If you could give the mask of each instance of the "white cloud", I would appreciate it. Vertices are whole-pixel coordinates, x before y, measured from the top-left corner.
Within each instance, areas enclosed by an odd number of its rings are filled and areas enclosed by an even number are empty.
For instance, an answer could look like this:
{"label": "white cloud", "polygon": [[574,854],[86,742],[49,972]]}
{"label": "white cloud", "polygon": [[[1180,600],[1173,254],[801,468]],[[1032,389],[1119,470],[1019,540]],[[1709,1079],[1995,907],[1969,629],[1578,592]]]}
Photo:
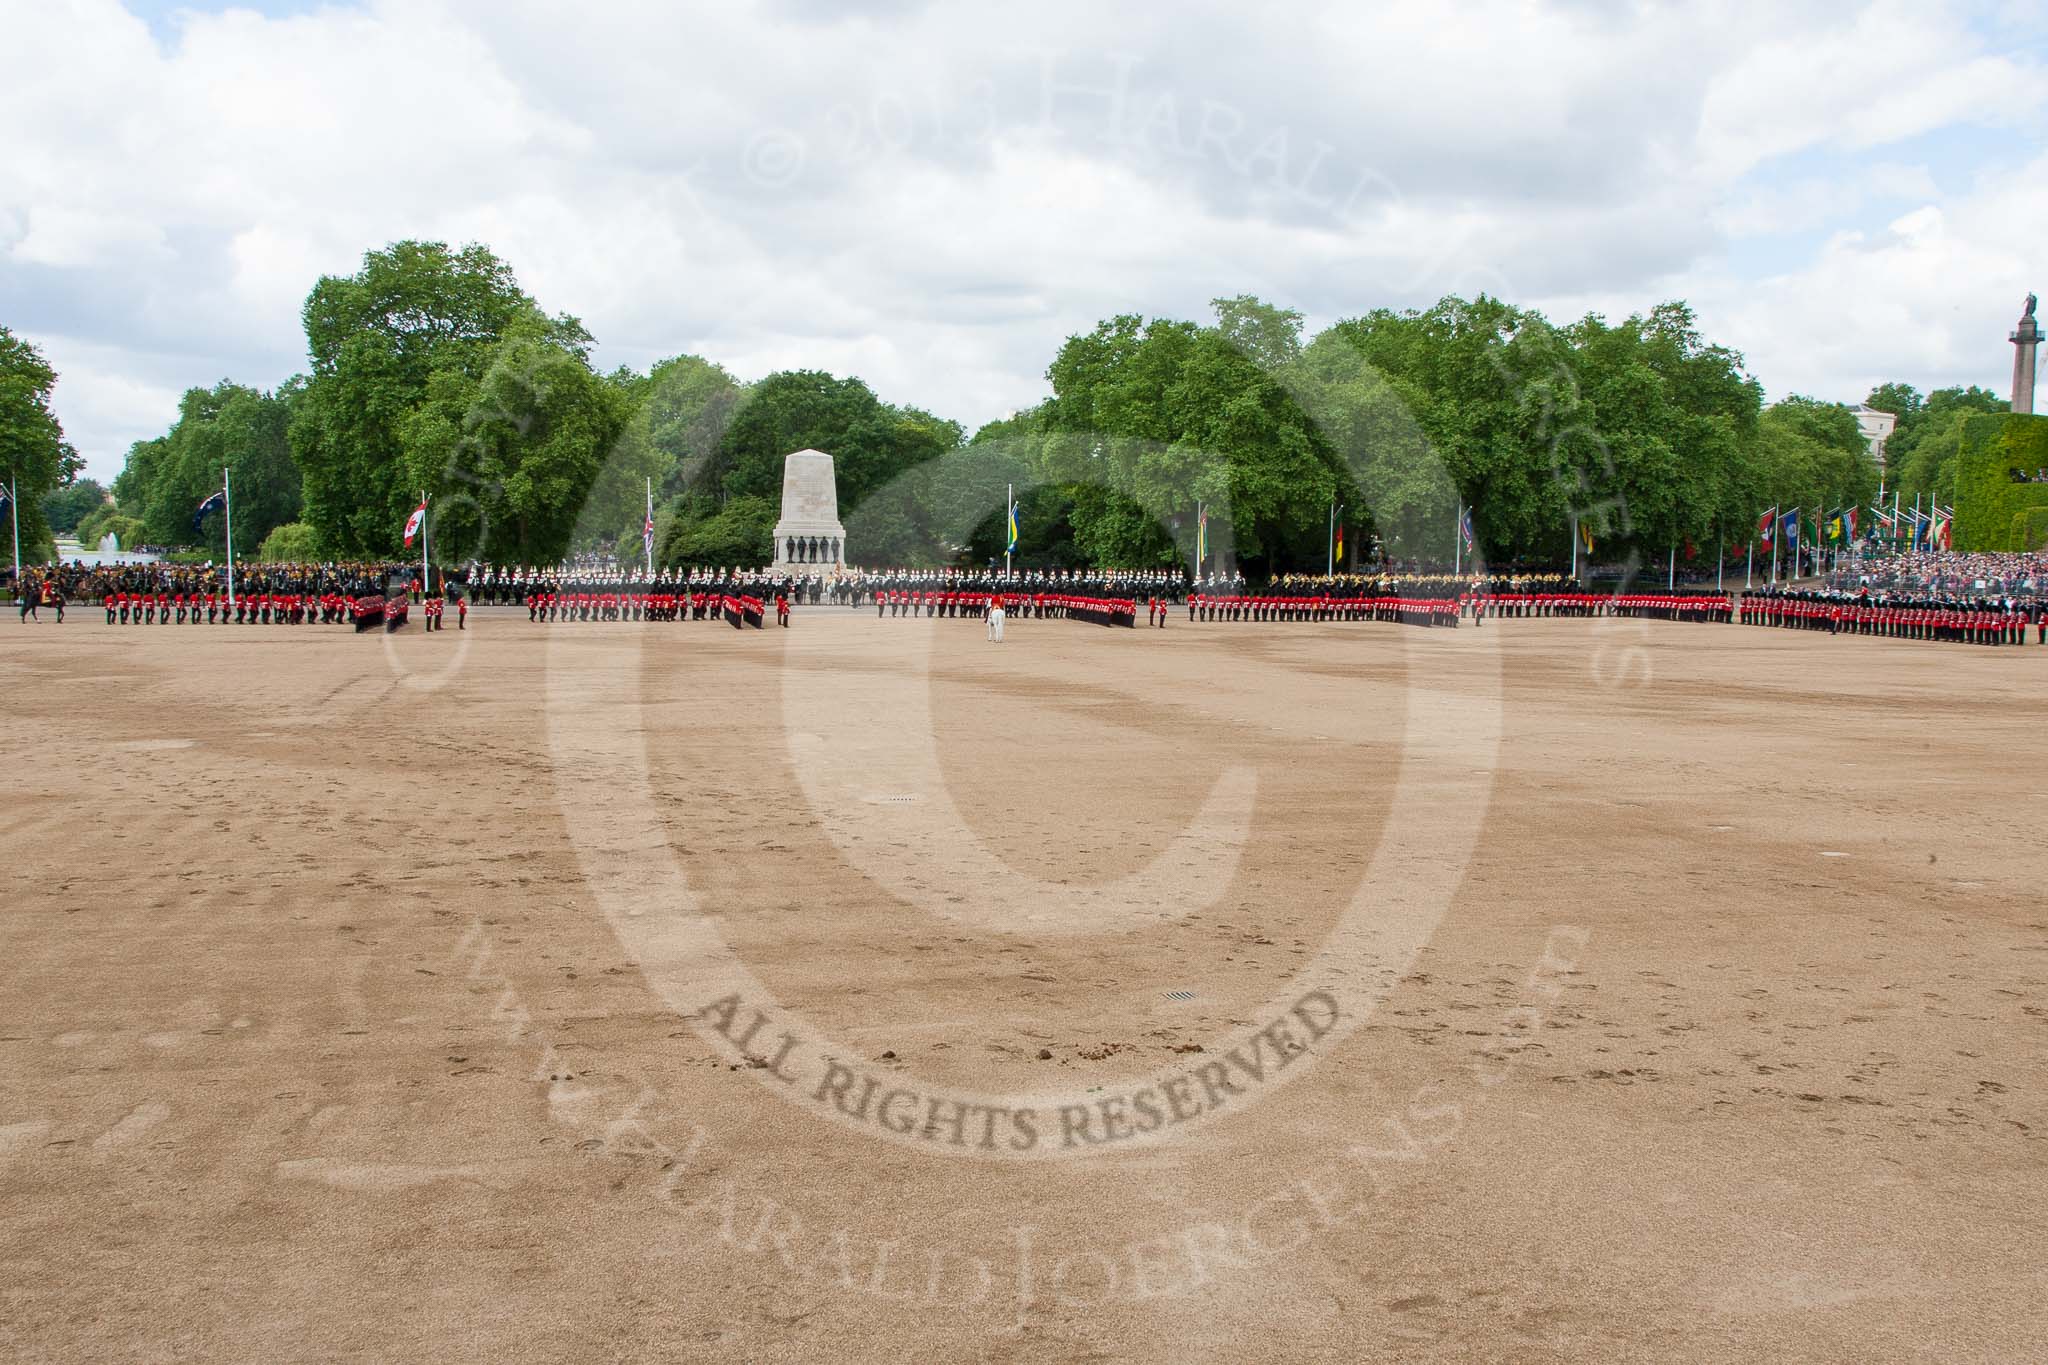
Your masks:
{"label": "white cloud", "polygon": [[118,471],[128,448],[136,439],[161,434],[176,411],[185,381],[165,382],[150,376],[163,373],[163,367],[120,347],[58,335],[29,334],[59,376],[52,400],[72,444],[81,451],[110,450],[116,453],[113,461],[95,461],[89,473],[107,483]]}
{"label": "white cloud", "polygon": [[2048,220],[2048,154],[1946,204],[1921,206],[1894,219],[1881,234],[1841,233],[1829,239],[1812,262],[1799,270],[1752,283],[1729,282],[1705,299],[1701,314],[1719,333],[1750,336],[1749,360],[1775,393],[1801,391],[1854,402],[1879,381],[1904,378],[1924,388],[1977,382],[2003,393],[2008,390],[2013,351],[2007,340],[2028,290],[2038,287],[2038,223]]}
{"label": "white cloud", "polygon": [[1701,114],[1700,148],[1704,173],[1717,179],[1731,178],[1776,155],[1813,147],[1869,148],[1966,121],[2026,127],[2043,104],[2039,63],[2031,58],[1983,52],[1983,40],[1956,6],[1905,0],[1881,0],[1854,11],[1785,9],[1742,28],[1765,38],[1714,79]]}
{"label": "white cloud", "polygon": [[[1876,366],[1965,365],[1971,336],[1955,309],[1990,315],[2018,268],[1994,183],[1946,200],[1924,166],[1872,164],[1856,150],[1970,120],[2019,124],[2039,111],[2039,63],[1997,51],[1957,13],[1900,3],[1643,8],[1502,3],[1457,10],[1339,5],[1256,13],[1212,3],[1150,11],[1054,2],[1024,17],[957,6],[873,5],[862,15],[790,3],[681,8],[648,0],[564,11],[536,0],[388,0],[273,20],[247,12],[187,13],[166,45],[111,0],[65,0],[12,15],[0,70],[22,124],[0,150],[0,318],[88,366],[61,391],[60,413],[99,474],[111,474],[128,442],[168,424],[179,388],[229,375],[268,387],[304,365],[298,310],[319,273],[352,271],[364,250],[409,235],[488,241],[546,307],[584,318],[607,365],[697,349],[747,375],[790,364],[858,372],[884,394],[975,423],[1035,400],[1059,339],[1117,311],[1197,315],[1213,295],[1256,291],[1322,318],[1481,288],[1561,309],[1592,301],[1625,312],[1686,291],[1716,336],[1746,351],[1772,385],[1832,392]],[[1925,205],[1940,210],[1939,238],[1831,239],[1803,268],[1738,279],[1727,266],[1727,244],[1750,234],[1824,231]],[[1793,151],[1823,158],[1810,174],[1779,184],[1756,170]]]}
{"label": "white cloud", "polygon": [[1734,238],[1812,231],[1856,217],[1873,204],[1928,203],[1942,195],[1930,169],[1924,165],[1881,163],[1831,177],[1812,176],[1777,185],[1757,185],[1731,193],[1713,214],[1715,225]]}

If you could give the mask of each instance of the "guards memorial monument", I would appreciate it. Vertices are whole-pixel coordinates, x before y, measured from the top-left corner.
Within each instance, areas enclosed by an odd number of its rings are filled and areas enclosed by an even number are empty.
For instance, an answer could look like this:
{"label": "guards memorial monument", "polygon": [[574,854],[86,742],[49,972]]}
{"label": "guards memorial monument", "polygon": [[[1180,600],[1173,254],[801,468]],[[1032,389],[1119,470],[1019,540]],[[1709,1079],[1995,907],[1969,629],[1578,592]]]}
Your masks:
{"label": "guards memorial monument", "polygon": [[785,460],[780,518],[774,529],[773,571],[801,575],[820,576],[845,565],[844,531],[837,514],[836,482],[832,456],[812,448],[790,453]]}

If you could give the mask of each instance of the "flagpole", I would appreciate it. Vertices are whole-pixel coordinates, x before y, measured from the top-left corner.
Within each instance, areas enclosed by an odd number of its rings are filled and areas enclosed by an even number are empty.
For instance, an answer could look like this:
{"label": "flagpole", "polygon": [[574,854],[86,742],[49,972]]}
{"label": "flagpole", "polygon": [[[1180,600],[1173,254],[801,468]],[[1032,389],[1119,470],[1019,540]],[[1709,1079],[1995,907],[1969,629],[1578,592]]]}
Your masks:
{"label": "flagpole", "polygon": [[1454,578],[1460,576],[1462,571],[1462,532],[1463,506],[1460,499],[1456,506],[1456,512],[1454,516]]}
{"label": "flagpole", "polygon": [[1005,579],[1010,578],[1012,571],[1012,544],[1009,531],[1014,522],[1015,515],[1014,484],[1009,482],[1006,486],[1005,528]]}
{"label": "flagpole", "polygon": [[13,538],[14,580],[15,595],[18,602],[22,590],[21,581],[21,563],[19,541],[19,523],[18,474],[11,468],[10,477],[9,496]]}
{"label": "flagpole", "polygon": [[1330,504],[1326,537],[1326,579],[1334,574],[1334,533],[1336,509],[1336,505],[1334,501]]}
{"label": "flagpole", "polygon": [[422,569],[420,590],[423,602],[429,592],[428,541],[427,492],[422,490],[421,515]]}
{"label": "flagpole", "polygon": [[232,513],[231,470],[225,466],[223,471],[224,481],[224,527],[226,535],[226,548],[228,587],[228,602],[231,609],[235,604],[235,579],[232,546]]}
{"label": "flagpole", "polygon": [[1675,543],[1670,547],[1667,572],[1667,592],[1675,591]]}
{"label": "flagpole", "polygon": [[1570,576],[1575,583],[1578,576],[1578,548],[1579,542],[1578,519],[1575,514],[1571,519],[1571,562]]}
{"label": "flagpole", "polygon": [[[650,580],[653,576],[652,553],[652,539],[651,531],[644,538],[644,546],[647,574]],[[652,519],[651,475],[647,479],[647,520],[651,525]]]}

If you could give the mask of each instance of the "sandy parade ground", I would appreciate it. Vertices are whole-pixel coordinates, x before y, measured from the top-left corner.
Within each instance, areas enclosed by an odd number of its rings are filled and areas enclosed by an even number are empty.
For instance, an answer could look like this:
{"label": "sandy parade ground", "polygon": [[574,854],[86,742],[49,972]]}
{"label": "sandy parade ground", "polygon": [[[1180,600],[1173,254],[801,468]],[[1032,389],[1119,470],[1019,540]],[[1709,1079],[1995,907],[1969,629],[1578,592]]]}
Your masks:
{"label": "sandy parade ground", "polygon": [[2048,652],[1633,621],[1509,620],[1445,631],[1370,624],[1187,624],[1160,631],[1014,619],[1000,647],[976,623],[806,611],[787,632],[698,623],[536,626],[514,611],[475,612],[468,631],[359,636],[328,627],[109,627],[87,609],[63,624],[0,622],[7,892],[0,928],[0,1349],[9,1359],[982,1359],[2019,1360],[2048,1350],[2048,778]]}

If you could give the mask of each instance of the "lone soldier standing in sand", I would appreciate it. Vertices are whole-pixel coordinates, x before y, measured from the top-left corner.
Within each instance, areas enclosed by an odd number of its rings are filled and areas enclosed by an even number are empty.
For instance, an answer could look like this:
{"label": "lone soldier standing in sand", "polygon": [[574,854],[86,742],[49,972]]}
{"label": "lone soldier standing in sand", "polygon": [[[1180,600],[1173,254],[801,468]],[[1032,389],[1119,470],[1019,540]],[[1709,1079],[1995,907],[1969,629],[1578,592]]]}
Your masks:
{"label": "lone soldier standing in sand", "polygon": [[1002,594],[996,594],[990,598],[987,620],[987,639],[992,642],[1001,643],[1004,637],[1005,617]]}

